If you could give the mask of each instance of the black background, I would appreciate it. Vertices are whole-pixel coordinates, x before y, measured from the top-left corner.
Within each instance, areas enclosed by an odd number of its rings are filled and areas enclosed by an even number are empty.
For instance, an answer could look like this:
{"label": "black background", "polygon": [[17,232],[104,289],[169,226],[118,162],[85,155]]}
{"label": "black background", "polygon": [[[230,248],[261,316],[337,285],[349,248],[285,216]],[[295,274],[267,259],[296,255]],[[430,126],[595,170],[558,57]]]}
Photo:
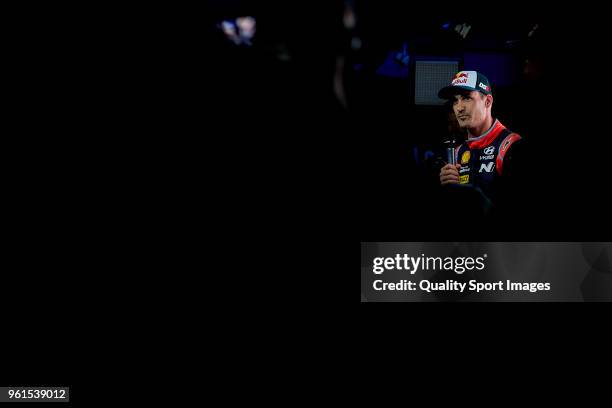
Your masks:
{"label": "black background", "polygon": [[[458,215],[452,205],[441,203],[410,161],[411,138],[439,131],[438,116],[410,109],[410,101],[403,83],[375,77],[348,85],[349,110],[343,110],[333,96],[331,84],[335,56],[343,53],[346,41],[339,25],[342,6],[300,6],[293,8],[244,6],[239,2],[223,5],[214,3],[212,22],[237,13],[261,15],[262,41],[279,42],[282,38],[293,53],[295,63],[284,66],[255,48],[241,53],[219,40],[218,57],[205,58],[216,70],[211,76],[219,120],[227,136],[221,143],[233,144],[227,152],[236,168],[244,164],[254,171],[242,172],[232,182],[249,196],[253,187],[300,207],[328,210],[332,219],[346,221],[359,241],[438,240],[443,232],[446,240],[558,240],[575,241],[604,240],[609,236],[609,212],[606,202],[607,146],[606,125],[607,108],[606,77],[608,69],[603,57],[606,41],[605,20],[591,10],[539,10],[521,14],[519,5],[496,11],[488,4],[476,16],[460,7],[418,7],[380,2],[357,2],[361,25],[363,71],[376,68],[391,47],[401,45],[402,39],[430,33],[435,22],[468,19],[480,32],[503,36],[504,29],[530,26],[530,22],[539,21],[542,33],[538,55],[544,62],[543,80],[499,98],[499,113],[511,128],[517,126],[529,141],[528,154],[524,159],[525,179],[498,221],[491,222]],[[461,226],[449,231],[448,219],[461,218]],[[250,102],[239,108],[240,95],[251,95]],[[277,177],[281,168],[288,176]],[[311,211],[298,211],[307,218]],[[351,220],[344,219],[350,208]],[[264,31],[269,22],[271,34]]]}
{"label": "black background", "polygon": [[[168,286],[169,278],[142,280],[132,266],[159,260],[141,248],[154,238],[134,239],[167,223],[161,216],[152,224],[149,214],[161,206],[169,209],[174,222],[191,221],[200,232],[209,226],[202,214],[227,221],[221,231],[210,234],[218,241],[231,237],[255,242],[270,234],[277,239],[297,235],[296,245],[309,257],[331,241],[338,251],[338,242],[414,240],[442,240],[610,241],[609,212],[605,197],[608,184],[608,69],[603,57],[608,35],[595,10],[546,10],[559,53],[554,54],[547,90],[532,101],[555,143],[546,143],[545,179],[551,184],[528,186],[517,219],[498,229],[448,231],[445,217],[433,227],[422,218],[432,210],[423,202],[413,201],[400,191],[395,200],[380,204],[372,192],[402,184],[401,160],[369,161],[372,149],[392,153],[406,124],[392,110],[378,109],[366,118],[339,108],[329,86],[335,52],[336,6],[295,8],[276,4],[266,4],[261,22],[269,20],[288,33],[298,65],[276,71],[257,56],[238,56],[251,61],[245,66],[216,42],[208,28],[220,9],[211,1],[201,10],[149,10],[156,19],[142,18],[141,10],[50,10],[26,11],[15,23],[6,85],[15,93],[8,109],[7,152],[4,163],[6,187],[5,270],[2,303],[5,321],[15,325],[3,332],[6,345],[5,383],[71,385],[73,400],[92,390],[92,378],[123,379],[127,343],[143,361],[148,341],[128,340],[132,332],[151,340],[150,327],[168,322],[130,313],[143,297],[142,287]],[[414,21],[426,21],[432,10],[410,9],[378,2],[370,14],[371,38],[383,42],[406,24],[403,15],[411,15]],[[477,13],[492,21],[519,21],[520,6],[466,10],[456,5],[443,14]],[[366,319],[356,337],[396,323],[400,316],[388,310],[384,320]],[[236,95],[246,91],[258,96],[245,108],[236,109]],[[387,134],[386,143],[371,147],[368,134]],[[107,23],[107,15],[128,23],[128,29]],[[202,185],[219,200],[201,198]],[[532,318],[541,322],[551,317],[545,312]],[[188,320],[197,309],[196,303],[182,318]],[[163,296],[146,294],[152,305]],[[158,305],[150,307],[156,317],[163,314]],[[274,18],[282,10],[295,18]],[[573,21],[574,31],[566,32],[567,21]],[[512,329],[508,324],[498,336],[503,337]],[[181,277],[169,285],[185,284]],[[496,318],[505,322],[509,315]]]}

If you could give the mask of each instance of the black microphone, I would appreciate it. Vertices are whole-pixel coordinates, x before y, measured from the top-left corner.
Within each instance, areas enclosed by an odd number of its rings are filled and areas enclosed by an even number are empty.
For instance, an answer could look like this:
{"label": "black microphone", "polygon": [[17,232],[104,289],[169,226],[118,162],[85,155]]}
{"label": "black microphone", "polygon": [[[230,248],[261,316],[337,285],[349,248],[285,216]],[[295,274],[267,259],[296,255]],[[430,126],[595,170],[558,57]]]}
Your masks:
{"label": "black microphone", "polygon": [[454,136],[449,136],[449,138],[444,142],[446,146],[447,157],[447,161],[449,165],[450,164],[455,165],[456,163],[455,149],[456,143]]}

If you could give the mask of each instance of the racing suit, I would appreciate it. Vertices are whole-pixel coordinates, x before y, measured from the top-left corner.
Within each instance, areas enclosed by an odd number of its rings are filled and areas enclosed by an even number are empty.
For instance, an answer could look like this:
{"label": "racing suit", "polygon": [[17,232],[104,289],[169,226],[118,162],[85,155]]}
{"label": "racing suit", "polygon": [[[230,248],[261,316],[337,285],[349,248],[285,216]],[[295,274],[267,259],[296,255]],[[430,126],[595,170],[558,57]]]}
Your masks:
{"label": "racing suit", "polygon": [[455,149],[456,160],[461,166],[459,172],[461,185],[470,185],[479,188],[490,201],[495,204],[499,187],[500,181],[504,168],[504,161],[511,146],[522,138],[519,135],[508,130],[499,120],[495,120],[493,125],[487,132],[476,138],[469,138],[462,144]]}

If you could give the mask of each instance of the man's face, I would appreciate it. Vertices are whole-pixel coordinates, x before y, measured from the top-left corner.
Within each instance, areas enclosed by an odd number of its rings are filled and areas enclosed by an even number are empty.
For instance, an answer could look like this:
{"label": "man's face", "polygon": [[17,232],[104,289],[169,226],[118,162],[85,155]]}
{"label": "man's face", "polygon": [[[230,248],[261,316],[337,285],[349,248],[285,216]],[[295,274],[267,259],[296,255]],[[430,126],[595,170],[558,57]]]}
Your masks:
{"label": "man's face", "polygon": [[460,128],[474,128],[479,126],[487,117],[487,100],[487,96],[477,91],[466,91],[454,96],[453,109],[457,118]]}

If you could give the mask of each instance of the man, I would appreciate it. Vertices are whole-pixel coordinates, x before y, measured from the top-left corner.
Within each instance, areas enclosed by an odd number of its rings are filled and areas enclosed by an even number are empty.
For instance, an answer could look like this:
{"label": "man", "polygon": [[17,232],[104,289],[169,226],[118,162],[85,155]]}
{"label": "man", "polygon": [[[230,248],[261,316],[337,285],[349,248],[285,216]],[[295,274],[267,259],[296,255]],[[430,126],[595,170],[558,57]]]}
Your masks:
{"label": "man", "polygon": [[489,203],[495,204],[500,192],[500,183],[510,157],[509,151],[514,144],[521,139],[519,135],[508,130],[497,120],[493,118],[491,113],[493,98],[489,81],[484,75],[475,71],[461,71],[455,76],[450,85],[440,90],[439,98],[452,100],[454,113],[461,128],[467,130],[467,140],[455,149],[455,165],[447,164],[440,171],[440,182],[443,186],[450,185],[465,185],[474,187],[483,193]]}

